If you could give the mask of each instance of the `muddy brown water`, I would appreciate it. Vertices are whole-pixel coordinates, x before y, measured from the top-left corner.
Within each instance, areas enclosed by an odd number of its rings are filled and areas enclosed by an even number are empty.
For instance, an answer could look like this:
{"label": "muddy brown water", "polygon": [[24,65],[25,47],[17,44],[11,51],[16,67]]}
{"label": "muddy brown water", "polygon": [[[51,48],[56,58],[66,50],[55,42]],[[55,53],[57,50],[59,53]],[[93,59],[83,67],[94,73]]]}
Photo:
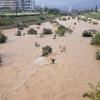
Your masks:
{"label": "muddy brown water", "polygon": [[[24,35],[26,36],[17,37],[13,34],[15,34],[17,30],[16,28],[7,30],[4,30],[3,33],[8,36],[8,40],[6,44],[0,45],[0,54],[2,54],[3,62],[2,66],[0,69],[0,100],[89,100],[86,97],[85,99],[81,96],[87,91],[90,90],[89,87],[88,83],[91,83],[96,84],[99,80],[100,82],[100,61],[95,60],[95,54],[97,47],[90,45],[91,38],[83,38],[82,35],[82,31],[88,29],[94,28],[98,30],[100,30],[100,24],[96,25],[89,24],[86,22],[78,22],[77,20],[61,21],[60,22],[57,18],[57,21],[67,27],[75,27],[74,32],[71,34],[65,33],[67,34],[63,37],[57,37],[57,39],[53,40],[52,35],[43,37],[44,38],[40,38],[39,35],[35,36],[30,36]],[[34,62],[41,57],[41,47],[46,46],[44,45],[48,45],[52,46],[53,50],[53,54],[50,56],[56,59],[56,64],[53,65],[48,63],[49,64],[39,64]],[[47,22],[43,23],[38,31],[40,33],[44,27],[55,29],[51,23]],[[62,53],[61,54],[59,46],[61,46],[59,45],[66,46],[66,53]],[[39,44],[40,42],[40,47],[38,48],[35,47],[33,43],[37,41]],[[76,22],[77,24],[76,26],[72,23]],[[37,28],[34,24],[33,26],[29,26]],[[25,32],[28,30],[26,29],[23,31]]]}

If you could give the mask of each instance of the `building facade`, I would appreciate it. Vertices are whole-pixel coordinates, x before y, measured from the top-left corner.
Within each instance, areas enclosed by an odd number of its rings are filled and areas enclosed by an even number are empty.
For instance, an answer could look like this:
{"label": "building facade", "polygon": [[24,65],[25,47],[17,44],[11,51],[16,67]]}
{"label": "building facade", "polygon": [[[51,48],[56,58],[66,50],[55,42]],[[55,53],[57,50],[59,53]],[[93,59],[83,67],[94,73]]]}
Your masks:
{"label": "building facade", "polygon": [[33,0],[17,0],[17,4],[19,4],[17,6],[19,10],[27,11],[30,10],[34,10],[35,5],[35,1]]}
{"label": "building facade", "polygon": [[6,8],[15,9],[16,7],[16,0],[0,0],[0,8]]}
{"label": "building facade", "polygon": [[15,10],[17,6],[18,11],[19,10],[27,11],[30,10],[34,10],[35,6],[35,0],[0,0],[0,8],[11,8],[9,9]]}

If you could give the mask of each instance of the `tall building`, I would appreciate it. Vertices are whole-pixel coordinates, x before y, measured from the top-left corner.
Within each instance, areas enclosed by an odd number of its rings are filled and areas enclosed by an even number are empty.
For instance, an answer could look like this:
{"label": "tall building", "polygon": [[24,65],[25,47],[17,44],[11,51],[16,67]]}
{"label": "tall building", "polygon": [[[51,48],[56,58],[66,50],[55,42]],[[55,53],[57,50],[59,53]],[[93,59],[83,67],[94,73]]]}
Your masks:
{"label": "tall building", "polygon": [[27,10],[32,10],[32,0],[24,0],[24,9]]}
{"label": "tall building", "polygon": [[17,7],[19,8],[19,10],[27,11],[30,10],[34,10],[35,6],[35,0],[17,0],[17,5],[18,3]]}
{"label": "tall building", "polygon": [[35,0],[32,1],[32,6],[35,11],[36,3],[35,5]]}
{"label": "tall building", "polygon": [[0,8],[9,8],[13,10],[15,10],[17,8],[19,10],[27,11],[30,10],[34,10],[35,6],[35,0],[0,0]]}
{"label": "tall building", "polygon": [[16,7],[16,0],[0,0],[0,8],[9,8],[14,10]]}

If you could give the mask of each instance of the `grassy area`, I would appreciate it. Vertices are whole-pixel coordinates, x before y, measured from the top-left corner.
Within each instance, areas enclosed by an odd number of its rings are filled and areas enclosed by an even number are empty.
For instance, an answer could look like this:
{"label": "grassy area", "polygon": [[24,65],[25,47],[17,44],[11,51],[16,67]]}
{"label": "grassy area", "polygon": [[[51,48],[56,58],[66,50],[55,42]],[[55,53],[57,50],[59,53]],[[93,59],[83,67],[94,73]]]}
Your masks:
{"label": "grassy area", "polygon": [[64,36],[66,31],[66,28],[63,26],[59,26],[57,32],[56,30],[56,34],[58,34],[60,36]]}
{"label": "grassy area", "polygon": [[82,14],[85,16],[88,17],[95,19],[100,20],[100,13],[91,12],[89,13]]}
{"label": "grassy area", "polygon": [[[35,13],[31,12],[17,12],[17,16],[28,15],[37,15],[41,13],[38,12]],[[0,12],[0,16],[10,16],[8,17],[12,16],[16,16],[16,12]]]}
{"label": "grassy area", "polygon": [[15,24],[17,22],[21,22],[26,23],[31,22],[35,23],[40,22],[41,23],[45,21],[51,20],[61,15],[57,14],[58,15],[51,14],[39,14],[41,15],[37,15],[31,16],[33,15],[27,16],[23,16],[25,15],[19,16],[15,17],[17,16],[4,16],[2,17],[1,15],[0,20],[0,26],[3,26]]}
{"label": "grassy area", "polygon": [[94,85],[90,83],[91,84],[89,84],[92,90],[91,92],[84,93],[83,97],[87,97],[91,100],[100,100],[100,83],[97,84],[97,86],[94,86]]}
{"label": "grassy area", "polygon": [[95,37],[92,38],[91,44],[96,45],[100,45],[100,33],[98,33],[100,32],[96,33]]}

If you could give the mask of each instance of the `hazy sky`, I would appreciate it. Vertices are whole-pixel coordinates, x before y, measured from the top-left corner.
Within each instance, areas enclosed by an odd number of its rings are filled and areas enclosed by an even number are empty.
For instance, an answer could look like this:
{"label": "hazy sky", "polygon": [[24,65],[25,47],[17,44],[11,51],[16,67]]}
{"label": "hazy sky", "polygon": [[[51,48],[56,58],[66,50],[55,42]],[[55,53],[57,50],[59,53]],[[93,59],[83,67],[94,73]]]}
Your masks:
{"label": "hazy sky", "polygon": [[100,0],[35,0],[36,2],[36,4],[41,4],[46,5],[50,7],[54,7],[52,8],[57,7],[63,9],[67,9],[68,4],[70,7],[70,5],[74,7],[75,8],[94,8],[97,4],[100,8]]}

